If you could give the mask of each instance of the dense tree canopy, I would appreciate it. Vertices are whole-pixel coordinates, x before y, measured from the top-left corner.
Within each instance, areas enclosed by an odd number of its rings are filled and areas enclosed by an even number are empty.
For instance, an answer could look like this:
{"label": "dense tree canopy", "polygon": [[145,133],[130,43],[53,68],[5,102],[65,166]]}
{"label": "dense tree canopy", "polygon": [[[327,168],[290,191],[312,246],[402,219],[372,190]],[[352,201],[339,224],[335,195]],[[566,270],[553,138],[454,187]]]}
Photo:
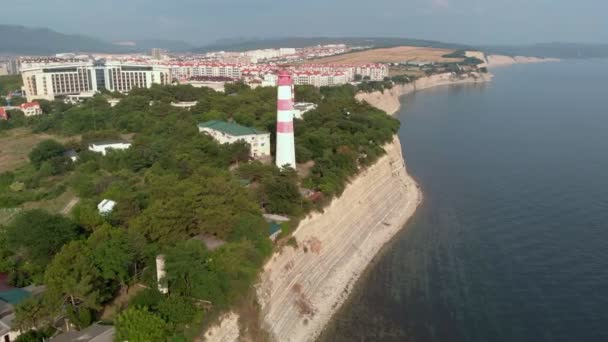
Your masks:
{"label": "dense tree canopy", "polygon": [[123,312],[116,318],[115,323],[116,330],[115,337],[116,341],[142,342],[157,341],[164,341],[167,336],[167,331],[165,323],[161,318],[151,313],[147,310],[142,308],[129,308]]}
{"label": "dense tree canopy", "polygon": [[7,248],[22,257],[25,262],[29,262],[42,268],[47,265],[54,255],[59,252],[62,246],[72,240],[79,238],[81,235],[81,229],[71,220],[62,216],[50,214],[42,210],[33,210],[20,213],[11,224],[6,229]]}

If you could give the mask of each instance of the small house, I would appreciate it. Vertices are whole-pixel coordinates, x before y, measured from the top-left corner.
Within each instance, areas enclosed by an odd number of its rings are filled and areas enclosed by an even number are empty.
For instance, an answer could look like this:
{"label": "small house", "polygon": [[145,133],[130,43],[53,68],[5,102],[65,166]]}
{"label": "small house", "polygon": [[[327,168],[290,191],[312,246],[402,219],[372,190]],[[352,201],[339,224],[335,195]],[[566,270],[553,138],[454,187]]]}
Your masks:
{"label": "small house", "polygon": [[5,120],[5,121],[9,119],[8,113],[6,111],[3,107],[0,107],[0,120]]}
{"label": "small house", "polygon": [[97,207],[99,212],[101,215],[105,215],[110,214],[113,210],[116,204],[116,202],[108,199],[105,199],[99,203]]}
{"label": "small house", "polygon": [[113,325],[104,325],[97,323],[92,325],[79,331],[74,330],[69,332],[63,333],[51,338],[50,341],[55,342],[72,342],[76,341],[81,342],[114,342],[115,329]]}
{"label": "small house", "polygon": [[42,110],[38,102],[34,101],[33,102],[29,102],[21,104],[19,107],[21,111],[23,111],[24,115],[27,116],[34,116],[42,114]]}
{"label": "small house", "polygon": [[95,152],[100,153],[105,156],[109,150],[125,150],[131,147],[131,143],[125,141],[119,140],[109,140],[107,141],[103,141],[93,142],[89,144],[89,150]]}
{"label": "small house", "polygon": [[79,159],[78,154],[74,149],[69,149],[64,152],[64,156],[68,158],[71,158],[69,159],[73,161],[71,162],[75,162]]}
{"label": "small house", "polygon": [[198,101],[182,101],[180,102],[171,102],[171,106],[179,108],[188,109],[188,110],[193,107],[197,105]]}

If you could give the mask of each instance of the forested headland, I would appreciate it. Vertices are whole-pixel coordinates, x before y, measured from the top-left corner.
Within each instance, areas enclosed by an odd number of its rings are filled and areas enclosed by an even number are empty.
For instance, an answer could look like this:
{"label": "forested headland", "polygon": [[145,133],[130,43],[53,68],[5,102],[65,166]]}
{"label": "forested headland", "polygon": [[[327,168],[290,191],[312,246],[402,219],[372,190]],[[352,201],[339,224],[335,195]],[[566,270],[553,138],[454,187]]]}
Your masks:
{"label": "forested headland", "polygon": [[[115,324],[119,338],[131,340],[136,336],[151,340],[162,340],[174,337],[191,338],[199,333],[203,322],[234,305],[248,293],[261,267],[275,247],[269,239],[269,226],[262,213],[280,214],[291,219],[283,225],[283,244],[302,217],[314,210],[318,210],[342,193],[350,179],[384,153],[382,146],[391,141],[399,126],[399,122],[367,104],[354,100],[356,88],[349,86],[316,89],[308,86],[296,87],[296,101],[315,102],[318,108],[305,114],[304,119],[295,121],[297,171],[249,160],[249,146],[245,143],[220,145],[209,137],[198,132],[197,123],[209,120],[225,120],[271,132],[273,142],[276,122],[276,88],[255,88],[238,83],[226,87],[226,93],[183,85],[134,89],[127,95],[104,93],[77,105],[66,104],[61,101],[39,101],[46,114],[27,118],[17,111],[11,112],[11,120],[0,122],[0,132],[26,128],[34,134],[44,133],[60,137],[62,142],[46,139],[29,151],[29,164],[0,174],[0,209],[17,212],[0,228],[0,272],[7,272],[12,285],[45,284],[47,289],[42,296],[29,298],[17,307],[16,325],[23,330],[48,326],[58,317],[67,317],[80,328],[100,319]],[[105,156],[88,150],[88,143],[106,139],[125,139],[132,142],[130,149],[111,151]],[[155,257],[165,254],[169,296],[157,292]],[[65,212],[49,210],[39,204],[69,194],[77,204]],[[116,207],[107,215],[100,215],[96,205],[104,199],[115,201]],[[210,251],[202,241],[207,236],[225,243]],[[173,107],[170,102],[199,101],[191,110]],[[107,102],[108,98],[121,98],[114,108]],[[78,161],[72,161],[66,151],[76,152]],[[317,193],[313,200],[307,193]]]}

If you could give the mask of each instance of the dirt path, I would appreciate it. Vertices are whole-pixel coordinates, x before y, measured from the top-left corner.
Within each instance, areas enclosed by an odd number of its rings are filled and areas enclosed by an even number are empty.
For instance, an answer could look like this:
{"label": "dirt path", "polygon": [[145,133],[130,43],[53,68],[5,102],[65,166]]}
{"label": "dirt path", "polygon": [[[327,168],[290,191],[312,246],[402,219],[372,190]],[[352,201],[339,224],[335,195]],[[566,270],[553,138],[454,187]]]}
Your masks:
{"label": "dirt path", "polygon": [[76,198],[71,199],[62,210],[61,213],[64,215],[68,215],[76,204],[78,204],[80,200],[78,197],[74,197]]}

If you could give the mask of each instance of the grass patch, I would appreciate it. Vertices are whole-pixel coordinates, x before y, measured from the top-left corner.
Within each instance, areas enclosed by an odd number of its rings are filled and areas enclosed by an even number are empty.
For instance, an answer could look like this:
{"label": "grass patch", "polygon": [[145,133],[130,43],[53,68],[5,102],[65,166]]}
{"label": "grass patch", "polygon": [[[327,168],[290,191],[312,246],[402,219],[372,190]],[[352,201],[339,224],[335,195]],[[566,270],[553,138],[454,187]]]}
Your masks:
{"label": "grass patch", "polygon": [[25,165],[29,162],[28,155],[34,146],[40,142],[47,139],[54,139],[62,143],[74,139],[74,137],[68,138],[45,134],[34,134],[27,128],[17,128],[0,132],[0,173],[13,170]]}

